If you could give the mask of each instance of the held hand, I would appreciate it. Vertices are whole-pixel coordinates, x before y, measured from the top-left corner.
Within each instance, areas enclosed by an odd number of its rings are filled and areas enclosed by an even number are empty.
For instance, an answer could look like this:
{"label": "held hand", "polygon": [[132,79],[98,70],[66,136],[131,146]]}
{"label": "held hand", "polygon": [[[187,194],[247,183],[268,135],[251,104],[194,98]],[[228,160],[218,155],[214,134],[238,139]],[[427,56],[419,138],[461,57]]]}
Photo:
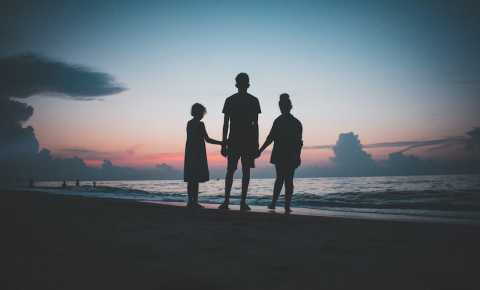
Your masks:
{"label": "held hand", "polygon": [[221,150],[221,154],[222,156],[227,157],[227,149],[226,145],[222,145]]}

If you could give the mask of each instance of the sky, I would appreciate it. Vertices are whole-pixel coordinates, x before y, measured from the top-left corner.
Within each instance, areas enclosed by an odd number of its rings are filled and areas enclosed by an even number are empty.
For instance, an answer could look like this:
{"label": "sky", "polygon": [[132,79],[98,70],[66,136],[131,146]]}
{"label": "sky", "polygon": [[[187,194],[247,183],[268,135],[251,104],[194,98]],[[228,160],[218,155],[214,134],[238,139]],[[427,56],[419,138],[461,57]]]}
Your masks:
{"label": "sky", "polygon": [[[259,120],[262,143],[279,111],[277,103],[280,93],[290,93],[294,108],[292,113],[303,122],[305,146],[334,145],[340,133],[355,132],[364,144],[387,142],[418,141],[460,136],[480,123],[480,59],[480,6],[472,1],[3,1],[0,8],[0,57],[30,52],[71,64],[80,65],[112,75],[127,91],[91,100],[62,98],[54,95],[33,96],[23,100],[34,108],[34,114],[28,122],[34,129],[41,146],[60,156],[81,155],[89,164],[98,165],[107,157],[116,164],[143,167],[166,163],[181,169],[190,106],[196,102],[204,103],[208,112],[204,119],[209,136],[220,139],[223,118],[221,111],[225,98],[235,93],[234,78],[238,72],[248,72],[251,80],[250,93],[258,97],[263,111]],[[332,151],[328,149],[304,149],[303,159],[306,164],[328,164]],[[208,144],[210,165],[224,167],[225,160],[218,155],[219,148]],[[376,158],[381,159],[399,147],[366,149]]]}

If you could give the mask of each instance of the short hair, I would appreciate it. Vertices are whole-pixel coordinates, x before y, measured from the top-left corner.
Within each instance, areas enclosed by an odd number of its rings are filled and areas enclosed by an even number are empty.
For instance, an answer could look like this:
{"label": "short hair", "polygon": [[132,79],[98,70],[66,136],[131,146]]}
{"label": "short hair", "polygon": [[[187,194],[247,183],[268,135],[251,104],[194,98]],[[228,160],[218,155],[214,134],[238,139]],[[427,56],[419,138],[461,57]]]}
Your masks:
{"label": "short hair", "polygon": [[286,93],[284,93],[280,95],[279,105],[282,112],[289,112],[292,108],[292,104],[290,98],[290,96]]}
{"label": "short hair", "polygon": [[249,84],[249,77],[247,73],[242,72],[237,75],[235,79],[237,85],[238,84]]}
{"label": "short hair", "polygon": [[206,107],[199,103],[196,103],[192,105],[191,110],[191,115],[194,117],[201,116],[206,113]]}

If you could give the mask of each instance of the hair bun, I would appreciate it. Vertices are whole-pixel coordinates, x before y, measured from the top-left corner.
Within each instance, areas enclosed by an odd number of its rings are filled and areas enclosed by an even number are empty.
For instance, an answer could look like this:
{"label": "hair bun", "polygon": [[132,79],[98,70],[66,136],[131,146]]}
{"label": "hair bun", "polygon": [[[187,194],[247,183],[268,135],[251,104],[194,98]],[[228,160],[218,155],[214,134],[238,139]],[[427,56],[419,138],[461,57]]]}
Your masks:
{"label": "hair bun", "polygon": [[280,95],[280,101],[290,101],[290,96],[286,93],[284,93]]}

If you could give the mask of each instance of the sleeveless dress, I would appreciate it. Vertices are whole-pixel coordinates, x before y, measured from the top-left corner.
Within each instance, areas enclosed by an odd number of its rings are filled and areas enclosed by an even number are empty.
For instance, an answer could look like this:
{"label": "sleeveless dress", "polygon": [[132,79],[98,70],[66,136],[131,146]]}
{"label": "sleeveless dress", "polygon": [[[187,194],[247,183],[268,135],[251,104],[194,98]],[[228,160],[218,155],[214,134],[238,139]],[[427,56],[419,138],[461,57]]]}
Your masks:
{"label": "sleeveless dress", "polygon": [[205,182],[209,180],[209,173],[205,142],[206,130],[203,122],[192,118],[187,124],[187,139],[185,148],[184,169],[184,182]]}

